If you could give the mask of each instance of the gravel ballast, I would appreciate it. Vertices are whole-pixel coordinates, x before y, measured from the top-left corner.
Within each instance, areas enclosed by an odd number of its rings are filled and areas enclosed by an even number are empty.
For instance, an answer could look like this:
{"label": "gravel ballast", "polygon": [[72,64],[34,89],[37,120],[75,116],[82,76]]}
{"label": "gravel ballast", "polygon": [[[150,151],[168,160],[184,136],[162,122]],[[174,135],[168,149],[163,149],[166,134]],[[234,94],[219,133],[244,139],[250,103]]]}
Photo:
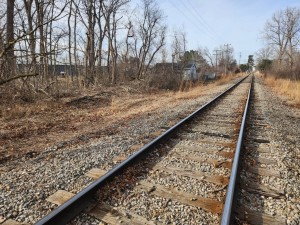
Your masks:
{"label": "gravel ballast", "polygon": [[[27,224],[32,224],[36,222],[56,207],[57,205],[47,202],[46,198],[59,190],[65,190],[76,194],[94,180],[83,175],[92,168],[108,170],[116,165],[114,158],[121,155],[127,157],[137,149],[132,146],[140,146],[146,143],[175,123],[195,110],[231,85],[233,81],[225,85],[218,86],[205,95],[194,99],[187,100],[182,104],[175,107],[166,106],[158,109],[154,112],[132,118],[124,125],[120,126],[116,123],[112,129],[118,130],[118,132],[105,135],[81,146],[65,148],[63,143],[46,149],[36,156],[26,156],[14,161],[8,161],[0,167],[0,218],[10,219]],[[280,216],[286,218],[287,224],[292,225],[300,224],[300,165],[299,161],[300,149],[299,129],[300,119],[300,110],[287,105],[266,86],[260,78],[256,78],[255,85],[255,97],[259,100],[258,110],[263,116],[265,123],[270,127],[261,129],[259,133],[255,132],[255,139],[267,139],[271,143],[259,143],[257,149],[270,148],[270,153],[253,152],[251,157],[259,156],[276,160],[276,167],[261,164],[264,167],[280,171],[281,177],[260,177],[260,182],[269,187],[274,187],[284,190],[285,196],[279,199],[250,194],[239,199],[240,204],[245,204],[255,211],[259,210],[271,216]],[[198,224],[199,220],[204,224],[216,223],[219,217],[195,207],[188,207],[159,197],[149,196],[145,192],[145,196],[134,197],[124,203],[135,213],[143,215],[147,218],[157,214],[154,221],[161,222],[173,221],[178,212],[184,211],[189,216],[177,219],[176,224]],[[175,175],[173,180],[169,182],[179,185],[181,189],[194,194],[199,194],[193,187],[195,183],[208,190],[219,187],[212,184],[203,183],[192,179],[186,180]],[[139,207],[143,205],[148,206],[152,201],[164,206],[173,205],[172,210],[166,206],[168,218],[160,218],[159,213],[161,208],[154,209],[151,212]],[[225,168],[214,168],[209,164],[194,162],[200,171],[215,171],[219,174],[229,175],[229,170]],[[103,224],[99,221],[84,214],[71,224]],[[167,165],[185,168],[189,168],[183,160],[171,158]],[[160,173],[148,178],[148,180],[160,184],[165,183],[164,174]],[[210,131],[209,127],[201,126],[196,130]],[[242,170],[242,179],[250,176],[246,171]],[[223,128],[218,130],[217,123],[212,128],[221,133]],[[218,141],[227,142],[225,138],[219,137]],[[198,155],[205,158],[206,154],[202,153]],[[223,197],[224,192],[220,192],[219,198]],[[209,192],[202,197],[211,196]]]}
{"label": "gravel ballast", "polygon": [[120,127],[116,125],[115,129],[119,129],[116,134],[107,135],[82,146],[74,148],[65,148],[63,143],[46,149],[40,154],[36,156],[26,156],[14,161],[8,161],[1,167],[0,182],[0,216],[6,219],[11,219],[28,224],[32,224],[58,206],[46,201],[46,198],[54,193],[58,190],[65,190],[75,194],[91,183],[92,179],[85,177],[84,174],[92,168],[100,168],[106,170],[111,169],[115,164],[113,161],[114,157],[121,155],[128,156],[132,153],[131,146],[140,145],[147,142],[156,136],[155,132],[164,130],[179,121],[182,117],[186,116],[195,110],[234,83],[234,81],[227,84],[219,86],[211,90],[203,96],[194,99],[186,100],[184,103],[173,108],[167,106],[160,108],[155,112],[133,118],[124,126]]}
{"label": "gravel ballast", "polygon": [[[278,196],[267,196],[271,193],[261,194],[242,189],[238,193],[238,207],[244,206],[254,211],[259,215],[265,215],[282,221],[285,220],[287,224],[292,225],[300,224],[300,162],[299,158],[300,152],[300,140],[299,136],[300,132],[299,126],[300,122],[300,110],[286,104],[283,99],[279,98],[269,87],[266,87],[261,78],[256,76],[254,88],[254,99],[252,102],[250,119],[247,126],[246,138],[243,159],[243,166],[240,175],[241,179],[240,183],[254,181],[271,189],[276,190],[281,194]],[[247,170],[253,166],[257,166],[272,172],[279,172],[280,176],[254,174]],[[262,163],[256,163],[261,158],[272,160],[272,164]],[[238,220],[243,225],[243,220]]]}

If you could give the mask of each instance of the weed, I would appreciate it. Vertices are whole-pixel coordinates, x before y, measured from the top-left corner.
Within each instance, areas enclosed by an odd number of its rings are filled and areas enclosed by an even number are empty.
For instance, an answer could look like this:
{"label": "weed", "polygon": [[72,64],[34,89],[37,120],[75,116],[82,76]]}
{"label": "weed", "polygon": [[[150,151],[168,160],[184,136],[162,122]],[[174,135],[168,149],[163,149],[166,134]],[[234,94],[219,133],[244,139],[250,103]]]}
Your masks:
{"label": "weed", "polygon": [[291,102],[291,104],[296,106],[300,107],[300,83],[299,79],[298,81],[287,79],[278,78],[271,76],[266,76],[264,79],[265,83],[269,86],[277,93],[280,95],[286,96]]}

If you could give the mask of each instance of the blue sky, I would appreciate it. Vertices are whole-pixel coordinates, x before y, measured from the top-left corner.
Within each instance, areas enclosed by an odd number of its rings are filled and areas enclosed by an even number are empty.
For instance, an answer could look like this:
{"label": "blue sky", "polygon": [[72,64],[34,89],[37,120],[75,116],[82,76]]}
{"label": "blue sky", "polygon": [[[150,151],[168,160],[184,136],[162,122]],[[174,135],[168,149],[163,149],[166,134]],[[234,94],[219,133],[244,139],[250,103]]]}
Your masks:
{"label": "blue sky", "polygon": [[184,27],[187,34],[188,45],[188,49],[196,49],[200,46],[207,47],[211,50],[221,45],[230,44],[234,47],[235,57],[239,61],[239,53],[242,53],[241,64],[248,60],[248,54],[255,54],[256,51],[263,46],[263,42],[260,37],[266,21],[271,18],[273,13],[286,8],[287,6],[296,7],[300,7],[300,0],[157,0],[158,3],[168,17],[166,18],[170,31],[177,27],[180,28]]}

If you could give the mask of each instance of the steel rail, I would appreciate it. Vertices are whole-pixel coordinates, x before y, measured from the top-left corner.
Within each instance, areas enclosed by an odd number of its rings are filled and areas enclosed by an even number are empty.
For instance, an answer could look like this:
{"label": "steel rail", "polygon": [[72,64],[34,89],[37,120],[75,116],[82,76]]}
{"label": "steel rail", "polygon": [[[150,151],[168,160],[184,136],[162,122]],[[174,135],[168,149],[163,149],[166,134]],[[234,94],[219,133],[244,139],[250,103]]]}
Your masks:
{"label": "steel rail", "polygon": [[199,108],[194,112],[170,128],[161,135],[156,138],[149,143],[144,146],[139,150],[124,161],[109,171],[104,175],[92,183],[73,197],[60,206],[55,209],[35,224],[36,225],[64,225],[93,203],[96,202],[95,197],[96,192],[114,177],[120,174],[138,159],[144,157],[156,146],[161,143],[169,137],[174,131],[178,129],[181,125],[190,120],[197,114],[205,109],[216,101],[221,97],[226,95],[230,91],[232,90],[250,75],[242,78],[237,82],[233,85],[204,105]]}
{"label": "steel rail", "polygon": [[227,225],[231,224],[232,214],[232,210],[234,195],[235,188],[237,175],[239,163],[239,159],[242,145],[243,143],[243,139],[245,128],[246,119],[250,101],[251,93],[253,82],[253,76],[252,76],[248,93],[247,100],[244,110],[243,117],[242,121],[238,138],[238,141],[236,146],[233,164],[232,166],[230,178],[228,186],[227,191],[223,212],[221,223],[221,225]]}

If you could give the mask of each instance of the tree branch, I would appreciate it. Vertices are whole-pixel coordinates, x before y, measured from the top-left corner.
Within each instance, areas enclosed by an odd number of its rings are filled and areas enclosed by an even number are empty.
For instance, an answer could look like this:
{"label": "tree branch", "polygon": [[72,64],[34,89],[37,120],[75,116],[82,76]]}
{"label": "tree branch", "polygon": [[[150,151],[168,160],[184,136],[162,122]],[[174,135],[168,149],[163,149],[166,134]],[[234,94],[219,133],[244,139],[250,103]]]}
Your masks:
{"label": "tree branch", "polygon": [[20,74],[13,77],[11,77],[7,79],[3,80],[4,79],[0,79],[0,85],[3,85],[4,84],[20,78],[31,77],[40,75],[36,73],[34,74]]}

